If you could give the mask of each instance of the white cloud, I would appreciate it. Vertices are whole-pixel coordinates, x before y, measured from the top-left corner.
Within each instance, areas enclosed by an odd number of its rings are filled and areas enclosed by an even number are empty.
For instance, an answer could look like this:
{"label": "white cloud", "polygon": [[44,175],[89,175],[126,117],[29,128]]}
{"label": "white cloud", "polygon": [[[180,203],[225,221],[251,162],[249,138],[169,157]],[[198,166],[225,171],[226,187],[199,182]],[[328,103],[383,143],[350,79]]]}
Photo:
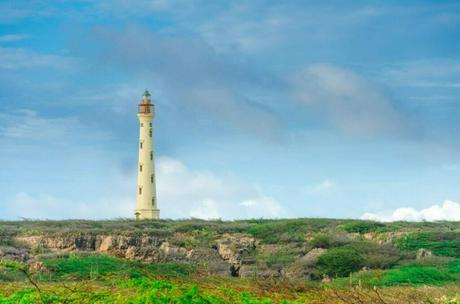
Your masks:
{"label": "white cloud", "polygon": [[54,141],[64,142],[75,141],[82,138],[86,139],[91,138],[99,140],[104,139],[111,139],[111,134],[100,130],[95,130],[81,121],[76,117],[72,116],[68,117],[45,117],[35,111],[28,109],[21,109],[4,113],[0,113],[0,143],[5,140],[27,142],[31,143],[36,142],[43,144]]}
{"label": "white cloud", "polygon": [[390,214],[378,213],[366,213],[361,216],[361,219],[381,221],[460,221],[460,204],[452,201],[447,200],[441,205],[434,205],[425,209],[418,210],[409,207],[399,208],[395,210]]}
{"label": "white cloud", "polygon": [[255,186],[249,185],[242,182],[235,177],[230,175],[219,176],[207,171],[198,171],[192,170],[176,159],[163,157],[158,160],[157,170],[158,196],[160,208],[164,217],[177,218],[195,217],[207,219],[216,218],[230,219],[245,218],[272,218],[287,217],[287,213],[280,203],[272,197],[268,197],[260,193]]}
{"label": "white cloud", "polygon": [[132,214],[133,205],[130,199],[120,199],[116,198],[106,199],[96,199],[93,201],[75,201],[57,197],[47,194],[39,194],[34,196],[21,191],[8,200],[0,215],[0,218],[9,218],[54,219],[82,218],[89,219],[127,217]]}
{"label": "white cloud", "polygon": [[243,209],[245,213],[242,217],[247,218],[259,218],[264,217],[275,218],[279,218],[287,215],[282,206],[274,199],[270,197],[259,197],[259,198],[242,201],[239,205],[244,207]]}
{"label": "white cloud", "polygon": [[350,71],[330,65],[319,64],[309,66],[303,69],[292,78],[292,88],[293,96],[297,101],[320,114],[327,122],[345,134],[358,135],[372,135],[399,131],[405,128],[406,124],[402,115],[382,93],[365,79]]}
{"label": "white cloud", "polygon": [[327,179],[317,184],[313,185],[306,186],[304,190],[308,193],[323,193],[332,191],[336,189],[336,184],[334,181]]}
{"label": "white cloud", "polygon": [[52,6],[44,4],[39,1],[26,1],[22,3],[19,1],[9,2],[4,0],[3,3],[0,3],[0,11],[2,12],[0,15],[0,24],[10,24],[18,22],[27,19],[29,20],[42,17],[46,17],[51,15],[53,10],[50,7]]}
{"label": "white cloud", "polygon": [[62,71],[67,71],[74,70],[77,66],[77,59],[73,58],[56,55],[46,54],[40,54],[33,51],[21,48],[4,48],[0,47],[0,69],[10,69],[37,68],[50,68]]}
{"label": "white cloud", "polygon": [[[207,171],[198,171],[192,170],[176,159],[165,157],[160,157],[157,163],[157,184],[158,198],[161,217],[166,218],[187,218],[191,217],[209,219],[273,218],[286,217],[287,213],[280,203],[273,198],[261,194],[254,186],[243,183],[233,176],[219,176]],[[124,217],[132,217],[136,198],[136,175],[121,175],[113,177],[107,176],[108,182],[114,190],[109,194],[105,190],[106,196],[89,199],[73,200],[49,194],[33,194],[21,192],[8,199],[1,209],[0,219],[21,217],[42,219],[85,218],[94,219]]]}
{"label": "white cloud", "polygon": [[201,204],[195,209],[190,211],[190,216],[194,218],[207,219],[216,219],[221,218],[221,214],[219,212],[218,204],[214,201],[209,199],[201,202]]}
{"label": "white cloud", "polygon": [[29,37],[28,35],[20,34],[7,34],[9,35],[4,35],[0,36],[0,42],[9,42],[20,41],[28,38]]}

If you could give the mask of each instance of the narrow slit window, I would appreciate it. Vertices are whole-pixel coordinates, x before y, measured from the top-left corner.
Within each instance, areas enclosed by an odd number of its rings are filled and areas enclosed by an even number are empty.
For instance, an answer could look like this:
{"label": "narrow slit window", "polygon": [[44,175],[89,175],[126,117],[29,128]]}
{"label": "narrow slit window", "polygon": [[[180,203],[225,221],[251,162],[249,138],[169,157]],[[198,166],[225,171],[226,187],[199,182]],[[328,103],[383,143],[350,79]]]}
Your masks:
{"label": "narrow slit window", "polygon": [[152,137],[152,129],[150,129],[149,132],[149,136]]}
{"label": "narrow slit window", "polygon": [[150,127],[152,127],[152,123],[150,123]]}
{"label": "narrow slit window", "polygon": [[155,199],[156,198],[152,197],[152,206],[155,206]]}
{"label": "narrow slit window", "polygon": [[154,180],[154,176],[152,173],[151,178],[151,182],[153,185]]}
{"label": "narrow slit window", "polygon": [[143,194],[142,193],[142,187],[139,187],[138,190],[139,195]]}
{"label": "narrow slit window", "polygon": [[153,160],[153,151],[151,151],[150,154],[150,160]]}
{"label": "narrow slit window", "polygon": [[143,147],[143,142],[140,142],[140,149],[144,148]]}
{"label": "narrow slit window", "polygon": [[139,125],[142,127],[145,125],[142,123]]}
{"label": "narrow slit window", "polygon": [[142,172],[143,166],[144,165],[140,165],[139,167],[139,171]]}

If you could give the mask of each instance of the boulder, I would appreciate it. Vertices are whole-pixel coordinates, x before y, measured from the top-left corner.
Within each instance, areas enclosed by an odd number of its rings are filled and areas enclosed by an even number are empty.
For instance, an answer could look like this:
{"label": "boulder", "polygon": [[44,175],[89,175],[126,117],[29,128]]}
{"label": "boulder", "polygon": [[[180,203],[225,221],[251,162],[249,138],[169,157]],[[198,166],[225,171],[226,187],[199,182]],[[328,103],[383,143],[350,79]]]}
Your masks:
{"label": "boulder", "polygon": [[416,259],[419,260],[427,258],[432,256],[432,252],[423,248],[421,248],[417,251],[416,255]]}

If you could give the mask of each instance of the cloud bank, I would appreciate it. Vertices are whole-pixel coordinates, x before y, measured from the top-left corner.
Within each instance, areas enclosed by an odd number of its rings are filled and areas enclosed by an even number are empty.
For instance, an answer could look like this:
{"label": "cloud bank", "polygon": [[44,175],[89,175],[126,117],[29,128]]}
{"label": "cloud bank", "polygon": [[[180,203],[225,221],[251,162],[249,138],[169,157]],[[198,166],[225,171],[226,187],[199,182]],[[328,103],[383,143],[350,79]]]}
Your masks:
{"label": "cloud bank", "polygon": [[382,221],[386,222],[393,221],[460,221],[460,204],[449,200],[445,200],[442,205],[434,205],[425,209],[417,210],[413,208],[405,207],[394,210],[391,214],[375,213],[366,213],[361,216],[361,219],[370,220]]}
{"label": "cloud bank", "polygon": [[319,64],[306,67],[295,75],[291,80],[293,97],[301,104],[316,112],[327,120],[329,124],[345,134],[366,136],[393,133],[405,128],[405,119],[386,96],[364,78],[350,71],[329,64]]}
{"label": "cloud bank", "polygon": [[309,185],[304,188],[305,192],[313,194],[324,193],[330,192],[336,189],[337,186],[336,183],[332,180],[327,179],[317,184],[311,185]]}
{"label": "cloud bank", "polygon": [[263,194],[256,187],[243,182],[231,175],[219,175],[206,171],[192,170],[178,160],[167,157],[159,158],[157,169],[158,181],[158,197],[160,206],[163,210],[163,216],[170,218],[180,218],[193,217],[205,219],[213,219],[217,218],[228,219],[257,218],[276,218],[285,217],[289,214],[276,199]]}
{"label": "cloud bank", "polygon": [[[275,199],[259,192],[257,187],[249,185],[230,175],[217,175],[211,172],[205,171],[192,170],[179,160],[168,157],[160,157],[157,163],[157,185],[159,206],[162,218],[188,218],[215,219],[220,218],[225,220],[248,218],[277,218],[289,216],[287,212],[281,204]],[[58,197],[52,194],[33,194],[21,192],[10,198],[1,210],[0,219],[8,218],[15,219],[20,217],[46,219],[81,218],[98,219],[124,217],[132,217],[135,206],[136,192],[136,178],[135,174],[117,176],[112,182],[114,187],[111,194],[91,199],[72,200]]]}

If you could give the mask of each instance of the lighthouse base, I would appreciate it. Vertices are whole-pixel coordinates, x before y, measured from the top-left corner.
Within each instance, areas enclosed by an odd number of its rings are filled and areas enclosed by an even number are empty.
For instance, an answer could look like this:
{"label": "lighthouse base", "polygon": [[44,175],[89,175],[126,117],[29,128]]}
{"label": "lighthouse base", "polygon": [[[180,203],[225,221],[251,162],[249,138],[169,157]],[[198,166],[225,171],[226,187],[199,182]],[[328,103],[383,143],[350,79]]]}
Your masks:
{"label": "lighthouse base", "polygon": [[136,220],[155,219],[159,219],[159,214],[160,210],[158,209],[136,209],[134,214]]}

